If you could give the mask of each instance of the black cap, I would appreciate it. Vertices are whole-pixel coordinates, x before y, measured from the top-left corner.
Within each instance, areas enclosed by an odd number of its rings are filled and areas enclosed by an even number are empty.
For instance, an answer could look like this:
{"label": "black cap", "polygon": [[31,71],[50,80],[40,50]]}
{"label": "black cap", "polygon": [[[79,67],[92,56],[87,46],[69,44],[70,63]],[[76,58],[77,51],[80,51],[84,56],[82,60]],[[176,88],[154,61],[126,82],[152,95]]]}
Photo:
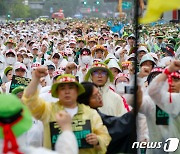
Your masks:
{"label": "black cap", "polygon": [[50,69],[54,69],[55,71],[55,67],[51,64],[49,65],[48,66],[48,71]]}

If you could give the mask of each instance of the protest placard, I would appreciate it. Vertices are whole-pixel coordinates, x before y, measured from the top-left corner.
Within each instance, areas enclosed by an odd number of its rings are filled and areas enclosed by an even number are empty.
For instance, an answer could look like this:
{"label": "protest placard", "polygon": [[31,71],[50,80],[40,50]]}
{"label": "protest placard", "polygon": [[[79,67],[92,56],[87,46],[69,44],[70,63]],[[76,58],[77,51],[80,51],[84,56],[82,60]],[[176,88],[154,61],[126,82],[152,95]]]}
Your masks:
{"label": "protest placard", "polygon": [[10,87],[9,93],[11,93],[13,89],[19,86],[26,86],[30,83],[31,79],[23,77],[18,77],[20,76],[13,75]]}
{"label": "protest placard", "polygon": [[[91,132],[91,125],[90,120],[74,120],[72,123],[72,127],[74,134],[75,135],[77,140],[78,146],[80,149],[83,148],[93,148],[93,146],[87,143],[85,139],[87,134],[90,134]],[[62,132],[57,123],[55,122],[50,122],[50,128],[51,144],[52,150],[54,150],[56,141],[57,141],[58,136],[62,133]]]}

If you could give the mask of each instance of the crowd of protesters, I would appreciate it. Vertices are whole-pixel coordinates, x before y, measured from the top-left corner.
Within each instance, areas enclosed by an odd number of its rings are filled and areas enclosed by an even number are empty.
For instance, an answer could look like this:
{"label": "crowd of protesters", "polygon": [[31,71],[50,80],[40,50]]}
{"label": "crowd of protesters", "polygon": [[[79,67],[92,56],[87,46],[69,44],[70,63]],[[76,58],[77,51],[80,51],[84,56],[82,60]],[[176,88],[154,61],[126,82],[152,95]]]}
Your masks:
{"label": "crowd of protesters", "polygon": [[[151,142],[160,142],[165,143],[168,138],[176,138],[180,139],[180,105],[179,101],[180,97],[180,24],[168,24],[151,26],[149,25],[140,25],[138,31],[138,36],[134,36],[135,32],[132,24],[125,24],[119,33],[113,32],[107,21],[102,19],[94,19],[78,20],[72,19],[59,22],[51,21],[38,22],[32,21],[15,23],[11,22],[0,25],[0,119],[0,153],[6,153],[11,152],[16,154],[27,153],[38,154],[42,152],[49,154],[53,153],[68,154],[94,154],[135,153],[132,145],[136,140],[132,139],[133,134],[137,132],[137,141],[141,143],[145,143],[145,147],[137,150],[138,153],[162,154],[165,153],[163,146],[154,149],[148,148],[147,144]],[[137,69],[137,78],[138,88],[136,92],[137,97],[136,106],[134,110],[134,93],[132,92],[134,84],[135,69]],[[28,81],[28,84],[15,83],[16,76],[19,80]],[[135,117],[136,115],[136,130],[134,130]],[[137,53],[137,66],[134,65],[136,58]],[[176,153],[180,153],[180,148],[177,148]],[[137,37],[139,43],[135,45]]]}

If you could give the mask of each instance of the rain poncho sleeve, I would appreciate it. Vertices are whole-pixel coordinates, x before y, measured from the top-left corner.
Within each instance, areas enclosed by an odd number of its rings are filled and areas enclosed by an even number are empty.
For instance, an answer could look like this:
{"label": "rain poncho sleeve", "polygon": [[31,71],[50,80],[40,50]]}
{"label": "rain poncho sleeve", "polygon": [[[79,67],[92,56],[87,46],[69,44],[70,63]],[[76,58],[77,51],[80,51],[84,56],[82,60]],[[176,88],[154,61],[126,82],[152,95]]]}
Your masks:
{"label": "rain poncho sleeve", "polygon": [[35,148],[37,147],[32,147],[30,146],[25,148],[25,147],[20,148],[23,153],[34,154],[41,154],[39,153],[48,154],[78,154],[78,147],[76,139],[72,131],[64,131],[61,135],[61,137],[58,137],[58,139],[56,143],[55,150],[56,151],[52,151],[43,147]]}
{"label": "rain poncho sleeve", "polygon": [[33,116],[38,120],[44,121],[48,121],[48,118],[50,114],[52,106],[51,105],[51,104],[46,102],[42,99],[37,96],[39,96],[39,92],[37,90],[34,95],[29,97],[26,96],[26,89],[25,89],[22,99],[23,103],[25,103],[26,107],[27,105],[30,110]]}
{"label": "rain poncho sleeve", "polygon": [[[156,80],[158,79],[156,77],[152,82],[149,87],[149,91],[148,92],[150,96],[154,101],[161,109],[165,111],[170,115],[169,126],[169,137],[174,137],[179,139],[180,137],[180,124],[179,126],[180,120],[180,102],[179,104],[180,97],[180,93],[171,93],[172,101],[170,104],[170,94],[168,91],[168,87],[167,81],[158,83]],[[180,154],[180,148],[177,148],[179,149],[172,153]]]}
{"label": "rain poncho sleeve", "polygon": [[147,117],[151,117],[152,113],[152,112],[149,111],[155,111],[155,105],[151,98],[150,99],[149,95],[145,94],[144,95],[141,107],[140,108],[139,112],[143,114]]}
{"label": "rain poncho sleeve", "polygon": [[155,80],[158,78],[155,78],[149,86],[148,91],[148,92],[150,96],[153,100],[160,108],[173,116],[177,116],[180,112],[180,105],[178,97],[179,98],[180,98],[180,94],[178,93],[171,93],[172,99],[172,103],[170,103],[170,93],[168,91],[169,86],[168,85],[167,81],[163,82],[159,82],[159,83]]}
{"label": "rain poncho sleeve", "polygon": [[27,144],[34,147],[42,147],[43,143],[42,145],[43,141],[43,126],[42,122],[33,118],[33,123],[32,127],[28,130],[27,135]]}
{"label": "rain poncho sleeve", "polygon": [[76,139],[72,131],[65,131],[60,135],[62,136],[57,138],[59,139],[57,140],[55,148],[58,153],[61,154],[78,154],[78,147]]}

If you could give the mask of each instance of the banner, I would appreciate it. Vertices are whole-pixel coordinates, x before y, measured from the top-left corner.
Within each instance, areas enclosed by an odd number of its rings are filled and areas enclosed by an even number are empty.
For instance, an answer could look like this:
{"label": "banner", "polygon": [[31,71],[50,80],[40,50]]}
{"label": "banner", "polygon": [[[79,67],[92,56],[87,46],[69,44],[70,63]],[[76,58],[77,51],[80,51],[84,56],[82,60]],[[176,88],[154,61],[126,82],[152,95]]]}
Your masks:
{"label": "banner", "polygon": [[26,86],[30,83],[31,79],[23,77],[21,77],[13,75],[10,87],[9,93],[11,93],[13,89],[19,86]]}
{"label": "banner", "polygon": [[[93,148],[93,145],[88,144],[85,139],[87,135],[91,133],[91,125],[90,120],[74,120],[72,123],[72,127],[74,134],[75,135],[77,140],[78,146],[80,149],[83,148]],[[55,150],[55,144],[58,138],[58,137],[62,132],[57,123],[55,122],[51,122],[49,123],[50,125],[50,129],[51,145],[51,149],[54,150]]]}

